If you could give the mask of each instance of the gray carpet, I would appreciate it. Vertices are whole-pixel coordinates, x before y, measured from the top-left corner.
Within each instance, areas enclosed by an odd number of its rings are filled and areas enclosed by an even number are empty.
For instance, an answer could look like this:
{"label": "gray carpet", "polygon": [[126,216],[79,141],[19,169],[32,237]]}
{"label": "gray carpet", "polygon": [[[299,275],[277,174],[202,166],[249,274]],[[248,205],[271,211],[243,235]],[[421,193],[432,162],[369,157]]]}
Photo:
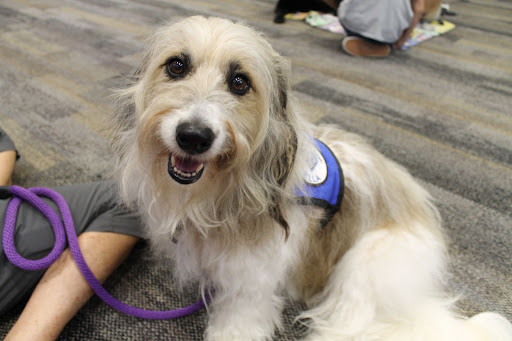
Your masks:
{"label": "gray carpet", "polygon": [[[277,25],[272,22],[274,0],[231,0],[221,1],[193,0],[87,0],[1,0],[0,5],[0,124],[16,142],[22,155],[16,169],[15,182],[24,186],[65,184],[106,178],[111,165],[107,135],[102,129],[102,121],[109,111],[109,89],[119,84],[121,77],[129,75],[137,64],[144,37],[156,26],[167,21],[173,22],[194,14],[242,19],[265,32],[276,49],[293,60],[293,87],[310,119],[317,122],[333,122],[364,136],[386,155],[409,168],[437,199],[449,237],[452,260],[450,289],[463,295],[458,304],[461,314],[469,315],[488,310],[499,312],[512,319],[512,37],[512,3],[507,1],[479,0],[448,1],[457,16],[446,18],[458,25],[453,31],[383,60],[355,59],[341,52],[339,36],[296,22]],[[175,321],[144,321],[117,313],[94,298],[84,307],[63,332],[60,340],[201,340],[206,318],[205,312]],[[108,289],[117,297],[130,304],[155,309],[180,307],[197,299],[197,288],[177,291],[169,266],[153,262],[146,245],[142,243],[107,283]],[[285,311],[286,329],[275,339],[292,340],[302,334],[305,329],[292,321],[302,306],[291,303]],[[21,311],[21,306],[0,319],[0,337],[4,336]]]}

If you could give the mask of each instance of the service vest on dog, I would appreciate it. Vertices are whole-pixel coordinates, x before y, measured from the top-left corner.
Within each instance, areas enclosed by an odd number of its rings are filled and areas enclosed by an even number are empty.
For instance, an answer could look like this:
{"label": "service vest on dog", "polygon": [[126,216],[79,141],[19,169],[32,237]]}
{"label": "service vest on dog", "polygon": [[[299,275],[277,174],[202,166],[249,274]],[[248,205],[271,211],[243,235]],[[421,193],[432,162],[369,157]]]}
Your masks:
{"label": "service vest on dog", "polygon": [[326,209],[326,214],[321,223],[322,228],[326,226],[341,207],[344,193],[344,179],[342,169],[337,159],[329,148],[322,142],[315,138],[317,148],[308,162],[309,168],[305,175],[306,187],[301,191],[297,191],[297,194],[300,198],[298,203],[305,204],[311,204]]}

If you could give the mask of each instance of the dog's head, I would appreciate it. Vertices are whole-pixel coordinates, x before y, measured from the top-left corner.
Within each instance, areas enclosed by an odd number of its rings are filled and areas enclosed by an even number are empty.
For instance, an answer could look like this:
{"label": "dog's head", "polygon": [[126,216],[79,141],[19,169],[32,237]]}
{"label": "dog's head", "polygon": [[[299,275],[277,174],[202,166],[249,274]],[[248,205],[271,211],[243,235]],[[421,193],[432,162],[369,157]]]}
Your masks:
{"label": "dog's head", "polygon": [[206,198],[214,196],[218,199],[236,196],[237,205],[251,206],[247,202],[259,202],[257,210],[279,211],[280,189],[284,187],[290,175],[297,146],[294,113],[290,108],[288,72],[290,64],[275,52],[267,41],[258,33],[247,26],[216,18],[192,17],[179,23],[159,29],[150,40],[144,63],[136,75],[134,84],[121,95],[124,102],[116,116],[117,126],[116,149],[121,158],[121,169],[125,187],[133,187],[135,183],[151,178],[150,187],[158,193],[173,187],[175,193],[197,193]]}

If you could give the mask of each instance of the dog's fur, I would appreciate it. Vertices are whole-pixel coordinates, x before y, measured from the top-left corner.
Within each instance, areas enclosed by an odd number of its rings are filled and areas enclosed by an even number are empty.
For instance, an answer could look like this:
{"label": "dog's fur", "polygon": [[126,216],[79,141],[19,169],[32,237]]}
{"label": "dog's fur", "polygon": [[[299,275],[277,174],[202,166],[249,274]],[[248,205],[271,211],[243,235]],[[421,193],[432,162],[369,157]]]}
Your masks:
{"label": "dog's fur", "polygon": [[[496,335],[511,336],[507,320],[490,312],[468,320],[457,319],[449,310],[451,299],[444,294],[446,247],[438,213],[429,195],[402,167],[387,159],[357,136],[331,126],[315,127],[301,119],[289,85],[289,63],[277,53],[261,35],[247,26],[216,18],[191,17],[179,23],[159,29],[151,39],[143,63],[131,86],[120,91],[118,109],[114,117],[114,149],[119,160],[118,175],[123,199],[143,212],[149,238],[157,253],[174,258],[178,278],[183,281],[198,281],[204,291],[214,292],[209,308],[209,322],[205,335],[206,340],[268,340],[280,324],[284,293],[306,302],[309,308],[301,317],[311,326],[309,340],[498,340]],[[313,146],[311,136],[318,137],[332,149],[343,167],[346,187],[342,208],[325,228],[319,229],[322,209],[297,204],[296,192],[304,187],[303,177]],[[193,184],[179,184],[168,174],[169,154],[204,163],[204,173]],[[214,137],[205,150],[191,154],[180,147],[179,129],[183,124],[210,131]],[[180,77],[171,76],[167,68],[176,58],[182,65],[176,65]],[[241,79],[249,86],[242,93],[232,89]]]}

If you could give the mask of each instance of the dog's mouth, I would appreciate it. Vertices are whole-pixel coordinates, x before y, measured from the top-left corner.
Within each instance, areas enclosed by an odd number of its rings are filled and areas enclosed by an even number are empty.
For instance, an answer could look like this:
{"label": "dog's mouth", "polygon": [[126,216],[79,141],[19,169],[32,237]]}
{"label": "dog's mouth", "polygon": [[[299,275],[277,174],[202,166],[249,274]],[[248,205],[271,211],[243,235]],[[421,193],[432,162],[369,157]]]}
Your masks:
{"label": "dog's mouth", "polygon": [[172,179],[181,184],[191,184],[195,182],[200,179],[203,173],[204,169],[205,163],[189,158],[182,158],[172,154],[170,154],[168,164],[168,172]]}

